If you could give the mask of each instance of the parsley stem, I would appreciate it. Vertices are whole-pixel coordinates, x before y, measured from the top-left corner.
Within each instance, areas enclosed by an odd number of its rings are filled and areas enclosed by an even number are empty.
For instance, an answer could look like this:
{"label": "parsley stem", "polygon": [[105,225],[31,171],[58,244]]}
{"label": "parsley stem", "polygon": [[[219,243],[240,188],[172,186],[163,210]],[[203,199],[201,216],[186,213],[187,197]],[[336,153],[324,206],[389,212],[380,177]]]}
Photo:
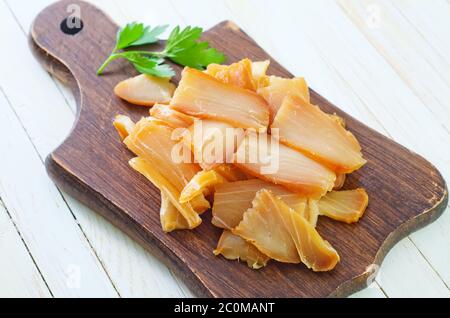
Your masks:
{"label": "parsley stem", "polygon": [[113,53],[108,58],[100,67],[97,72],[97,75],[101,75],[106,68],[112,61],[121,57],[121,54]]}
{"label": "parsley stem", "polygon": [[149,56],[161,58],[165,58],[166,56],[166,52],[159,52],[139,51],[128,51],[119,53],[115,53],[118,51],[114,50],[113,52],[108,58],[100,67],[97,72],[97,75],[101,75],[108,65],[113,61],[124,56],[124,54],[122,53],[133,54],[145,55]]}

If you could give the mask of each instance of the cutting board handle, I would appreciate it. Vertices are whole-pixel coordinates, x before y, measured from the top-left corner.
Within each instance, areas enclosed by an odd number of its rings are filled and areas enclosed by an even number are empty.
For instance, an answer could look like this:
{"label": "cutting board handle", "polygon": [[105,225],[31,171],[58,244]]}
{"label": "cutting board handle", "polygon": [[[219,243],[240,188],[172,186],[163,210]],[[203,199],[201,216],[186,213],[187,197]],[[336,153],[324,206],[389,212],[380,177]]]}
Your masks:
{"label": "cutting board handle", "polygon": [[[53,68],[56,60],[66,67],[56,71],[61,74],[57,77],[66,77],[68,70],[76,79],[81,90],[85,85],[96,84],[90,81],[99,81],[96,72],[98,68],[109,55],[112,49],[111,45],[114,41],[114,37],[118,28],[109,16],[94,6],[83,1],[73,0],[62,0],[51,5],[41,11],[34,21],[31,30],[31,36],[34,44],[40,51],[40,55],[44,54],[54,61],[50,63]],[[109,75],[107,70],[104,75]]]}

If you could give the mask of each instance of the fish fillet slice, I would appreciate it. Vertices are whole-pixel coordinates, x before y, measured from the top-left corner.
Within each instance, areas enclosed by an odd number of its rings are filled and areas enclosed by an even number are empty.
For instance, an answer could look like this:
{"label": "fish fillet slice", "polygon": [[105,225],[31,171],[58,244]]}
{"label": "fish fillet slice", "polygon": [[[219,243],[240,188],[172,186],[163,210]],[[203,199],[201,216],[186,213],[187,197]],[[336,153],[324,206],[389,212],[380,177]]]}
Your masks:
{"label": "fish fillet slice", "polygon": [[306,198],[290,191],[280,186],[257,179],[225,183],[216,186],[214,197],[214,202],[212,210],[212,222],[215,226],[226,229],[231,229],[237,226],[241,222],[244,212],[252,207],[252,202],[257,192],[263,189],[270,190],[298,213],[303,214],[306,207]]}
{"label": "fish fillet slice", "polygon": [[223,121],[240,128],[260,128],[267,129],[269,122],[269,109],[265,100],[254,92],[233,85],[225,84],[217,80],[213,77],[200,71],[189,68],[185,68],[182,74],[182,78],[171,102],[171,107],[176,110],[195,117]]}
{"label": "fish fillet slice", "polygon": [[279,198],[275,196],[268,190],[261,190],[257,194],[253,202],[253,206],[244,213],[243,221],[231,232],[240,236],[257,247],[262,252],[269,257],[282,262],[297,263],[301,262],[314,271],[328,271],[334,268],[339,261],[339,255],[327,241],[323,240],[319,234],[315,229],[307,220],[290,208]]}
{"label": "fish fillet slice", "polygon": [[189,131],[188,140],[185,141],[189,143],[190,141],[195,160],[203,169],[208,170],[212,169],[218,165],[224,163],[232,163],[234,154],[244,137],[245,133],[244,129],[239,128],[235,128],[231,125],[223,122],[212,120],[196,120],[194,125],[190,126]]}
{"label": "fish fillet slice", "polygon": [[170,108],[170,106],[162,104],[155,104],[150,110],[150,114],[151,116],[166,122],[173,128],[187,128],[191,126],[194,122],[194,117],[186,115],[180,112],[174,110]]}
{"label": "fish fillet slice", "polygon": [[227,180],[228,182],[232,182],[246,180],[250,178],[237,167],[231,164],[220,164],[215,167],[214,170]]}
{"label": "fish fillet slice", "polygon": [[175,230],[189,229],[189,225],[186,220],[173,204],[171,202],[169,197],[162,190],[161,194],[161,198],[160,219],[163,231],[167,233],[171,232]]}
{"label": "fish fillet slice", "polygon": [[284,101],[271,127],[273,129],[278,129],[280,140],[284,143],[301,151],[316,160],[325,164],[338,173],[350,173],[358,169],[366,163],[361,154],[361,148],[355,137],[340,124],[322,111],[316,106],[311,104],[300,97],[296,96],[288,96]]}
{"label": "fish fillet slice", "polygon": [[[280,143],[272,137],[266,134],[259,134],[249,131],[237,151],[235,157],[235,165],[245,172],[262,179],[285,187],[294,192],[313,198],[319,198],[327,192],[332,190],[336,177],[335,173],[329,169],[306,156],[300,152]],[[265,143],[268,147],[262,147]]]}
{"label": "fish fillet slice", "polygon": [[187,226],[190,230],[194,228],[201,224],[202,221],[197,212],[193,208],[190,203],[179,203],[179,197],[180,193],[170,182],[153,168],[154,166],[142,158],[137,157],[130,160],[129,165],[134,169],[139,172],[143,175],[157,187],[162,192],[167,196],[170,201],[174,206],[181,214],[187,222]]}
{"label": "fish fillet slice", "polygon": [[122,140],[123,140],[133,131],[135,127],[135,123],[127,116],[121,115],[116,115],[113,124]]}
{"label": "fish fillet slice", "polygon": [[326,216],[336,220],[348,223],[355,223],[363,216],[368,204],[368,195],[364,189],[355,189],[357,190],[337,191],[333,191],[329,193],[318,202],[319,211],[320,215]]}
{"label": "fish fillet slice", "polygon": [[314,227],[316,227],[318,219],[318,218],[320,214],[318,206],[318,200],[310,199],[308,199],[303,213],[301,215]]}
{"label": "fish fillet slice", "polygon": [[346,174],[338,174],[340,173],[336,174],[336,180],[334,185],[333,190],[339,190],[344,186],[346,179]]}
{"label": "fish fillet slice", "polygon": [[264,87],[260,87],[257,92],[261,96],[266,100],[270,108],[270,122],[274,122],[273,121],[278,111],[281,107],[285,97],[289,95],[297,95],[302,97],[309,102],[310,99],[309,90],[306,82],[304,78],[300,77],[290,79],[273,76],[267,76],[265,82]]}
{"label": "fish fillet slice", "polygon": [[165,125],[161,125],[151,119],[145,118],[137,123],[135,128],[131,134],[124,140],[125,143],[132,152],[153,164],[155,169],[172,183],[180,193],[185,186],[201,169],[196,163],[187,163],[183,162],[179,163],[173,161],[172,150],[178,145],[178,141],[172,140],[172,135],[173,129]]}
{"label": "fish fillet slice", "polygon": [[268,84],[268,76],[266,76],[267,71],[270,65],[270,60],[266,60],[264,61],[258,61],[252,62],[252,76],[257,89],[260,87],[267,86]]}
{"label": "fish fillet slice", "polygon": [[135,77],[122,81],[115,87],[114,91],[117,96],[133,104],[143,106],[152,106],[156,103],[169,103],[175,89],[175,85],[171,83],[169,78],[160,78],[144,74],[142,74]]}
{"label": "fish fillet slice", "polygon": [[238,62],[228,65],[210,64],[207,68],[206,73],[212,76],[223,83],[228,84],[234,85],[242,88],[254,91],[256,90],[256,86],[253,78],[252,69],[252,62],[248,59],[244,59]]}
{"label": "fish fillet slice", "polygon": [[284,203],[280,199],[274,198],[280,208],[279,211],[281,212],[283,221],[286,227],[290,233],[295,244],[302,263],[306,265],[310,269],[316,272],[330,271],[335,267],[340,260],[340,256],[328,241],[324,240],[310,222],[298,214],[288,210],[286,206],[282,207]]}
{"label": "fish fillet slice", "polygon": [[270,259],[269,257],[259,251],[257,248],[240,237],[231,233],[230,231],[224,230],[219,240],[217,247],[214,251],[215,256],[221,255],[230,260],[238,260],[246,262],[249,267],[253,269],[259,269],[265,266]]}
{"label": "fish fillet slice", "polygon": [[[151,118],[143,118],[136,124],[134,129],[128,137],[124,141],[128,148],[138,156],[146,160],[158,174],[163,175],[166,180],[172,185],[178,195],[177,201],[182,190],[197,172],[201,171],[200,167],[196,164],[187,162],[182,162],[178,163],[173,161],[172,150],[178,145],[178,141],[172,140],[172,135],[173,129],[163,123],[159,120]],[[192,200],[191,204],[197,213],[201,213],[209,209],[210,205],[208,201],[203,197],[199,197]],[[185,149],[191,158],[187,158],[192,161],[190,149]]]}
{"label": "fish fillet slice", "polygon": [[190,201],[198,196],[209,192],[210,187],[226,182],[225,178],[220,175],[220,174],[213,170],[208,171],[204,170],[197,173],[189,182],[182,191],[179,200],[180,203],[185,203]]}
{"label": "fish fillet slice", "polygon": [[300,258],[295,244],[288,229],[286,227],[283,220],[282,212],[280,212],[280,206],[291,211],[286,205],[279,205],[272,195],[266,190],[261,190],[257,194],[252,203],[252,207],[245,212],[242,220],[237,227],[232,230],[232,233],[241,237],[255,246],[263,253],[271,258],[281,262],[290,263],[300,263]]}

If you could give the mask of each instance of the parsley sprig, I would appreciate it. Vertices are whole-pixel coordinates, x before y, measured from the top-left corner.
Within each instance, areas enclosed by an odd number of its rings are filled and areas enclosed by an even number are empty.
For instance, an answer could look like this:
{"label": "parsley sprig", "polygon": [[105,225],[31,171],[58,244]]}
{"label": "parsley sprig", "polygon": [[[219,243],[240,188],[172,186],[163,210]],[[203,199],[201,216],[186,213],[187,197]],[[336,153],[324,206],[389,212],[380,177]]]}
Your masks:
{"label": "parsley sprig", "polygon": [[156,43],[160,35],[167,29],[167,25],[152,28],[141,23],[132,22],[120,29],[117,34],[116,45],[111,54],[97,71],[97,75],[101,75],[108,65],[116,59],[123,58],[131,62],[140,73],[147,74],[159,77],[170,77],[176,74],[168,64],[164,64],[166,58],[178,64],[198,69],[203,69],[212,63],[223,63],[225,59],[224,54],[209,46],[209,42],[200,42],[199,40],[203,31],[202,28],[189,26],[181,30],[179,26],[175,27],[166,42],[165,50],[158,52],[145,51],[123,50],[137,46]]}

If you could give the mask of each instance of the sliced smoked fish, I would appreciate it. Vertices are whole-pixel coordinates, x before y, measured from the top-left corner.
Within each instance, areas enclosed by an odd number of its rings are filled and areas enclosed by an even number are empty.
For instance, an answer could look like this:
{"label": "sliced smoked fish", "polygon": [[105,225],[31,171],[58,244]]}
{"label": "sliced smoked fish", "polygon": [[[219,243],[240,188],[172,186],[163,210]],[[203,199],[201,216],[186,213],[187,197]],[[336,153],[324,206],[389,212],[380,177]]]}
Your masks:
{"label": "sliced smoked fish", "polygon": [[258,94],[264,98],[267,102],[270,108],[270,122],[273,122],[274,119],[283,102],[285,97],[289,95],[296,95],[300,96],[309,101],[310,97],[309,93],[309,89],[306,82],[304,78],[300,77],[290,79],[273,76],[267,76],[263,87],[258,88]]}
{"label": "sliced smoked fish", "polygon": [[330,192],[318,201],[318,205],[320,214],[342,222],[351,223],[357,222],[363,215],[368,205],[368,196],[365,190],[360,188],[355,190],[335,191]]}
{"label": "sliced smoked fish", "polygon": [[133,104],[143,106],[152,106],[157,103],[169,103],[175,90],[175,85],[171,83],[169,78],[160,78],[144,74],[142,74],[135,77],[122,81],[115,87],[114,91],[117,96]]}
{"label": "sliced smoked fish", "polygon": [[214,120],[205,120],[195,120],[194,124],[189,127],[189,133],[187,142],[191,143],[192,150],[195,160],[203,169],[208,170],[212,169],[216,166],[225,163],[232,163],[234,154],[244,137],[245,133],[244,129],[240,128],[235,128],[231,125],[227,123]]}
{"label": "sliced smoked fish", "polygon": [[256,86],[256,89],[261,88],[259,87],[267,86],[269,81],[269,77],[267,76],[266,75],[268,69],[270,65],[270,60],[266,60],[264,61],[258,61],[252,62],[252,74],[253,80]]}
{"label": "sliced smoked fish", "polygon": [[[189,202],[192,207],[197,213],[201,214],[205,212],[211,208],[211,204],[210,203],[202,193],[200,193],[200,194],[192,198]],[[181,192],[180,195],[181,197]]]}
{"label": "sliced smoked fish", "polygon": [[190,203],[179,203],[179,197],[180,193],[163,175],[156,171],[153,165],[148,163],[145,159],[138,157],[131,159],[129,163],[131,167],[143,175],[159,189],[168,198],[175,208],[179,211],[186,221],[188,229],[192,229],[200,225],[202,221],[197,212],[195,211]]}
{"label": "sliced smoked fish", "polygon": [[159,119],[166,122],[174,128],[187,128],[194,124],[194,117],[190,116],[174,110],[170,108],[170,106],[163,104],[155,104],[150,110],[150,115],[155,118]]}
{"label": "sliced smoked fish", "polygon": [[230,260],[238,260],[246,262],[249,267],[253,269],[259,269],[266,266],[270,258],[264,254],[260,252],[257,248],[240,237],[230,232],[231,231],[224,230],[219,240],[217,247],[214,251],[215,256],[221,255]]}
{"label": "sliced smoked fish", "polygon": [[361,148],[355,137],[327,114],[321,111],[319,107],[311,104],[300,97],[296,96],[288,96],[284,101],[271,127],[278,130],[280,141],[303,152],[312,158],[328,166],[338,173],[350,173],[358,169],[367,162],[362,158]]}
{"label": "sliced smoked fish", "polygon": [[161,125],[156,121],[147,118],[143,118],[137,123],[135,128],[131,134],[124,140],[125,143],[132,152],[141,157],[154,166],[157,171],[163,175],[181,192],[187,183],[193,178],[195,174],[202,170],[198,164],[186,162],[174,162],[172,152],[175,147],[180,143],[172,139],[173,130],[170,126]]}
{"label": "sliced smoked fish", "polygon": [[326,167],[306,156],[302,153],[278,142],[275,138],[266,134],[259,134],[248,130],[246,135],[235,155],[235,163],[241,170],[254,176],[273,183],[284,186],[294,192],[313,198],[319,198],[324,195],[333,188],[336,177],[335,173]]}
{"label": "sliced smoked fish", "polygon": [[[291,209],[285,205],[278,204],[274,196],[267,190],[261,190],[256,195],[252,203],[252,207],[247,210],[243,215],[242,221],[232,231],[232,233],[241,237],[255,246],[263,253],[271,258],[281,262],[290,263],[300,263],[300,258],[294,241],[288,229],[285,225],[284,218],[285,213],[289,218]],[[288,211],[280,211],[282,209]]]}
{"label": "sliced smoked fish", "polygon": [[163,231],[167,233],[177,230],[189,229],[189,225],[186,220],[183,216],[171,202],[169,197],[162,190],[161,196],[160,219]]}
{"label": "sliced smoked fish", "polygon": [[344,186],[346,178],[346,174],[341,173],[337,173],[336,176],[336,180],[334,185],[333,190],[339,190]]}
{"label": "sliced smoked fish", "polygon": [[238,62],[228,65],[210,64],[207,68],[206,73],[212,76],[223,83],[228,84],[234,85],[242,88],[254,91],[256,90],[256,86],[253,78],[252,69],[252,62],[248,59],[244,59]]}
{"label": "sliced smoked fish", "polygon": [[226,229],[231,229],[235,227],[241,222],[243,214],[252,206],[252,202],[257,192],[263,189],[270,190],[298,213],[303,214],[306,207],[306,198],[300,195],[294,193],[280,186],[258,179],[253,179],[241,181],[225,183],[216,186],[214,196],[214,202],[212,210],[212,222],[215,226]]}
{"label": "sliced smoked fish", "polygon": [[186,67],[182,74],[182,78],[171,102],[171,107],[176,110],[186,114],[204,119],[212,119],[227,122],[232,125],[239,128],[258,128],[267,129],[269,122],[269,108],[265,100],[254,92],[232,85],[223,83],[211,76],[198,70]]}
{"label": "sliced smoked fish", "polygon": [[220,174],[213,170],[204,170],[197,173],[188,183],[182,191],[179,200],[180,203],[185,203],[190,201],[196,197],[209,192],[211,187],[226,182],[226,179],[220,175]]}
{"label": "sliced smoked fish", "polygon": [[303,263],[314,271],[328,271],[333,269],[339,261],[339,255],[329,243],[323,239],[312,225],[298,213],[297,213],[287,205],[279,198],[267,190],[261,190],[256,195],[251,208],[246,211],[241,222],[232,232],[241,237],[255,246],[263,253],[269,257],[281,262],[294,263]]}
{"label": "sliced smoked fish", "polygon": [[344,119],[336,114],[329,114],[330,118],[340,125],[344,128],[346,128],[346,124]]}
{"label": "sliced smoked fish", "polygon": [[[190,149],[184,149],[189,157],[186,161],[176,162],[173,157],[173,150],[182,143],[172,139],[173,128],[165,125],[161,120],[150,118],[142,118],[136,125],[134,129],[124,142],[130,150],[138,156],[143,158],[150,165],[172,185],[178,195],[177,200],[183,189],[187,184],[201,169],[199,165],[194,163]],[[199,198],[192,202],[196,212],[201,213],[209,208],[209,204],[205,198]]]}
{"label": "sliced smoked fish", "polygon": [[122,140],[123,140],[134,130],[135,124],[128,116],[121,115],[117,115],[114,119],[113,124]]}
{"label": "sliced smoked fish", "polygon": [[227,180],[229,182],[233,182],[238,181],[245,180],[249,179],[249,177],[237,167],[235,165],[231,164],[221,164],[214,167],[214,170]]}
{"label": "sliced smoked fish", "polygon": [[308,199],[303,213],[301,215],[314,227],[316,227],[318,219],[318,218],[320,214],[318,206],[318,200],[310,199]]}

